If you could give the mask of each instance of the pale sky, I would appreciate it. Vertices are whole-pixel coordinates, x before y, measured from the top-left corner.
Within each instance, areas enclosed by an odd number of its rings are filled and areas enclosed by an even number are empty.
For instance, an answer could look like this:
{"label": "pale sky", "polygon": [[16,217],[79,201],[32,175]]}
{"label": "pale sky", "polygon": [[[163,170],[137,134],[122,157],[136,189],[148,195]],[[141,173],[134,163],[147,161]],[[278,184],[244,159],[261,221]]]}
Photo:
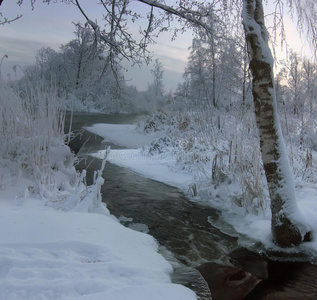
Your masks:
{"label": "pale sky", "polygon": [[[6,77],[8,73],[13,74],[12,67],[17,64],[23,67],[34,63],[35,54],[43,46],[59,50],[61,44],[64,44],[75,38],[74,34],[75,28],[72,22],[85,22],[84,18],[79,11],[74,5],[67,5],[63,3],[51,3],[50,5],[44,4],[39,0],[35,4],[35,8],[33,12],[29,1],[24,1],[21,7],[17,6],[16,0],[4,0],[0,7],[0,11],[7,17],[13,18],[18,14],[23,14],[22,18],[10,24],[0,26],[0,60],[6,53],[9,57],[3,61],[1,69],[2,76]],[[157,39],[157,44],[150,46],[150,50],[154,52],[153,63],[156,58],[159,58],[163,65],[164,71],[164,87],[166,91],[175,90],[179,82],[182,82],[182,75],[187,62],[188,52],[188,48],[191,44],[192,36],[191,32],[188,32],[171,42],[172,33],[166,33]],[[129,61],[124,64],[130,71],[124,74],[129,83],[128,84],[134,85],[141,90],[145,90],[152,81],[152,75],[150,71],[153,65],[145,66],[141,69],[137,66],[131,68]],[[100,15],[100,6],[96,5],[96,0],[86,0],[82,2],[88,16],[93,20]],[[147,5],[140,3],[133,4],[140,6],[140,11],[148,9]]]}
{"label": "pale sky", "polygon": [[[8,58],[3,61],[1,69],[2,76],[4,77],[9,73],[13,74],[12,67],[17,64],[23,67],[34,63],[35,54],[43,46],[52,48],[58,50],[61,44],[64,44],[75,38],[73,33],[75,28],[72,22],[85,22],[84,18],[79,11],[74,5],[66,5],[63,3],[51,3],[50,5],[44,4],[39,0],[35,4],[35,8],[33,12],[29,1],[25,0],[20,8],[17,4],[17,0],[4,0],[0,8],[0,12],[7,17],[12,18],[19,14],[23,14],[22,18],[10,24],[0,26],[0,62],[4,54],[8,54]],[[182,75],[186,66],[188,54],[189,54],[188,48],[191,44],[192,34],[189,30],[172,42],[170,33],[164,34],[157,39],[157,44],[151,45],[150,50],[155,53],[154,59],[159,58],[163,65],[164,71],[164,87],[166,91],[175,90],[179,82],[182,82]],[[130,71],[124,75],[131,85],[135,85],[139,90],[145,90],[152,81],[151,66],[141,68],[137,67],[131,68],[129,63],[125,63]],[[303,49],[303,42],[299,37],[296,31],[296,28],[290,21],[286,20],[286,27],[289,40],[291,47],[301,52]],[[94,21],[104,11],[96,4],[96,0],[86,0],[81,2],[88,16]],[[149,8],[145,5],[139,2],[134,2],[133,5],[138,7],[138,10],[145,13]]]}

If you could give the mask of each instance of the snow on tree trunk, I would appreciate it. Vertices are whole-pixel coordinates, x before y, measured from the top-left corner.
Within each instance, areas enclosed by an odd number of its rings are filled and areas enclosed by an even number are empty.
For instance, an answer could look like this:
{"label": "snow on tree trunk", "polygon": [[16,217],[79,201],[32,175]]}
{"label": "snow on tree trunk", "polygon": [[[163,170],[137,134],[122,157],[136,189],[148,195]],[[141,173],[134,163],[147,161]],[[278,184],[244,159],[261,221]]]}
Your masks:
{"label": "snow on tree trunk", "polygon": [[252,89],[255,107],[256,120],[260,136],[260,144],[263,162],[267,180],[271,201],[272,223],[272,233],[274,241],[281,247],[288,247],[300,244],[303,240],[307,230],[297,208],[295,196],[295,189],[291,170],[289,164],[277,115],[276,100],[274,88],[273,71],[273,58],[268,43],[268,34],[264,22],[263,4],[261,0],[243,0],[243,25],[244,25],[250,60],[250,67],[253,78],[253,82]]}

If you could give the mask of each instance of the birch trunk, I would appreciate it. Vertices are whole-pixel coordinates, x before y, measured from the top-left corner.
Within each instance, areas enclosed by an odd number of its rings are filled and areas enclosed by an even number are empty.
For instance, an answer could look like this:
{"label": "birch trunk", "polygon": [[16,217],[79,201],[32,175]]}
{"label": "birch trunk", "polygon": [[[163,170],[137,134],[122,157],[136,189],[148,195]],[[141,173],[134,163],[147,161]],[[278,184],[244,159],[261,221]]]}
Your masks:
{"label": "birch trunk", "polygon": [[303,240],[307,230],[300,218],[295,197],[295,189],[292,174],[284,146],[284,143],[277,115],[275,91],[274,91],[273,68],[273,60],[271,52],[268,45],[268,34],[264,22],[263,6],[261,0],[244,0],[243,13],[243,25],[244,25],[250,61],[250,68],[253,78],[252,89],[255,106],[255,114],[260,137],[260,145],[265,172],[271,201],[272,223],[272,233],[275,243],[282,247],[288,247],[300,244]]}

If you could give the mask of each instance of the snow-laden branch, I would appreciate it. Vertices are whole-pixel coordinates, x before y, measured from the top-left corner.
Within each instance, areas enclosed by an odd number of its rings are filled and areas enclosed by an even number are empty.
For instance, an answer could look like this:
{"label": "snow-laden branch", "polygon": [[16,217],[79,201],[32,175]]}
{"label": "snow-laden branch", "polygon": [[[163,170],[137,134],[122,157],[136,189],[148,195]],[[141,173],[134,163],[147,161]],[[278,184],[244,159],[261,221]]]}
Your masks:
{"label": "snow-laden branch", "polygon": [[[212,30],[212,28],[202,21],[201,18],[208,15],[209,14],[203,14],[197,11],[193,11],[182,7],[182,9],[176,9],[172,7],[156,1],[154,0],[136,0],[138,1],[148,5],[154,7],[158,8],[166,12],[174,15],[186,20],[195,25],[201,27],[205,28],[208,32]],[[194,14],[195,15],[199,18],[193,18]]]}
{"label": "snow-laden branch", "polygon": [[292,13],[296,12],[298,22],[297,23],[298,29],[300,33],[304,33],[307,39],[314,51],[315,55],[317,55],[317,5],[316,0],[288,0],[287,2],[290,9]]}
{"label": "snow-laden branch", "polygon": [[102,40],[107,44],[114,48],[122,55],[126,58],[129,59],[129,58],[121,49],[119,45],[112,40],[108,38],[100,32],[100,27],[88,17],[80,5],[78,1],[79,0],[75,0],[77,6],[80,11],[85,18],[87,22],[93,29],[95,33],[97,40],[98,41]]}

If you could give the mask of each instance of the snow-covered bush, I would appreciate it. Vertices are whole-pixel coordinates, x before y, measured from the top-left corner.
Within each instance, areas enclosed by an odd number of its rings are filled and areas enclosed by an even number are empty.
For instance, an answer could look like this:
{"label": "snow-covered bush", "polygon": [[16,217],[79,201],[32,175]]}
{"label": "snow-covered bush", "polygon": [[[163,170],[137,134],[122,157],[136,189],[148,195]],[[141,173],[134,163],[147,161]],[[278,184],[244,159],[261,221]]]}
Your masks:
{"label": "snow-covered bush", "polygon": [[[33,176],[36,183],[36,187],[40,192],[54,190],[56,187],[61,188],[62,183],[58,183],[54,171],[63,173],[63,169],[69,169],[73,162],[72,155],[67,147],[63,144],[64,134],[64,113],[60,108],[55,94],[53,89],[45,89],[39,85],[37,89],[30,88],[29,92],[19,93],[6,83],[0,80],[0,105],[1,109],[0,120],[0,136],[1,142],[0,153],[1,163],[4,165],[6,160],[15,166],[13,171],[18,175],[23,169]],[[64,161],[58,161],[61,157]]]}
{"label": "snow-covered bush", "polygon": [[[139,127],[146,133],[156,132],[158,136],[144,151],[149,154],[171,157],[175,160],[178,169],[194,174],[198,181],[194,183],[195,189],[195,195],[204,192],[208,197],[215,194],[215,190],[225,188],[230,191],[230,184],[234,190],[234,197],[231,197],[233,205],[244,208],[247,212],[258,213],[269,207],[269,198],[264,170],[260,151],[258,134],[252,109],[243,109],[234,106],[230,111],[220,111],[216,109],[206,109],[202,111],[159,113],[148,117]],[[317,156],[315,149],[317,139],[315,121],[312,121],[302,132],[302,121],[295,115],[285,115],[281,113],[280,118],[287,150],[296,181],[303,181],[317,184]],[[205,191],[213,191],[211,194]]]}
{"label": "snow-covered bush", "polygon": [[268,196],[265,191],[266,183],[260,156],[259,142],[256,136],[255,121],[250,112],[235,115],[232,113],[215,110],[204,110],[206,111],[167,114],[162,113],[148,117],[141,126],[145,132],[160,132],[161,135],[145,148],[145,152],[151,155],[166,155],[174,158],[178,169],[194,174],[197,179],[195,186],[199,196],[200,190],[219,187],[232,184],[240,187],[240,194],[232,199],[234,204],[249,211],[257,212],[267,206]]}
{"label": "snow-covered bush", "polygon": [[64,112],[60,109],[58,100],[53,90],[47,90],[40,87],[35,90],[30,89],[32,93],[20,96],[7,84],[0,80],[0,105],[2,109],[0,115],[0,138],[2,142],[0,146],[0,168],[4,168],[13,174],[4,174],[0,171],[0,188],[4,187],[4,177],[23,175],[32,179],[26,191],[24,196],[31,192],[49,201],[49,205],[65,210],[73,210],[89,212],[96,212],[108,215],[109,212],[101,199],[101,188],[103,181],[101,175],[106,163],[106,156],[104,159],[100,170],[96,174],[94,183],[88,187],[85,182],[85,170],[80,174],[76,172],[74,165],[74,156],[69,147],[64,144]]}
{"label": "snow-covered bush", "polygon": [[170,116],[169,116],[164,112],[159,112],[159,113],[151,115],[145,120],[144,124],[140,125],[143,127],[143,131],[146,133],[161,131],[167,130],[169,127],[169,126],[173,124],[173,121],[171,121]]}
{"label": "snow-covered bush", "polygon": [[105,154],[102,160],[101,166],[99,170],[95,171],[93,184],[84,188],[80,181],[77,183],[79,183],[77,192],[75,193],[73,197],[62,203],[63,208],[67,207],[76,211],[94,213],[98,213],[106,215],[111,215],[107,208],[106,204],[102,202],[101,188],[104,182],[102,175],[108,156],[110,152],[110,147],[108,147],[105,152]]}
{"label": "snow-covered bush", "polygon": [[283,106],[280,110],[280,119],[287,151],[288,155],[295,179],[301,181],[303,180],[312,183],[317,184],[317,159],[316,155],[317,145],[317,130],[316,115],[315,111],[311,111],[309,115],[304,119],[293,113],[287,113]]}

